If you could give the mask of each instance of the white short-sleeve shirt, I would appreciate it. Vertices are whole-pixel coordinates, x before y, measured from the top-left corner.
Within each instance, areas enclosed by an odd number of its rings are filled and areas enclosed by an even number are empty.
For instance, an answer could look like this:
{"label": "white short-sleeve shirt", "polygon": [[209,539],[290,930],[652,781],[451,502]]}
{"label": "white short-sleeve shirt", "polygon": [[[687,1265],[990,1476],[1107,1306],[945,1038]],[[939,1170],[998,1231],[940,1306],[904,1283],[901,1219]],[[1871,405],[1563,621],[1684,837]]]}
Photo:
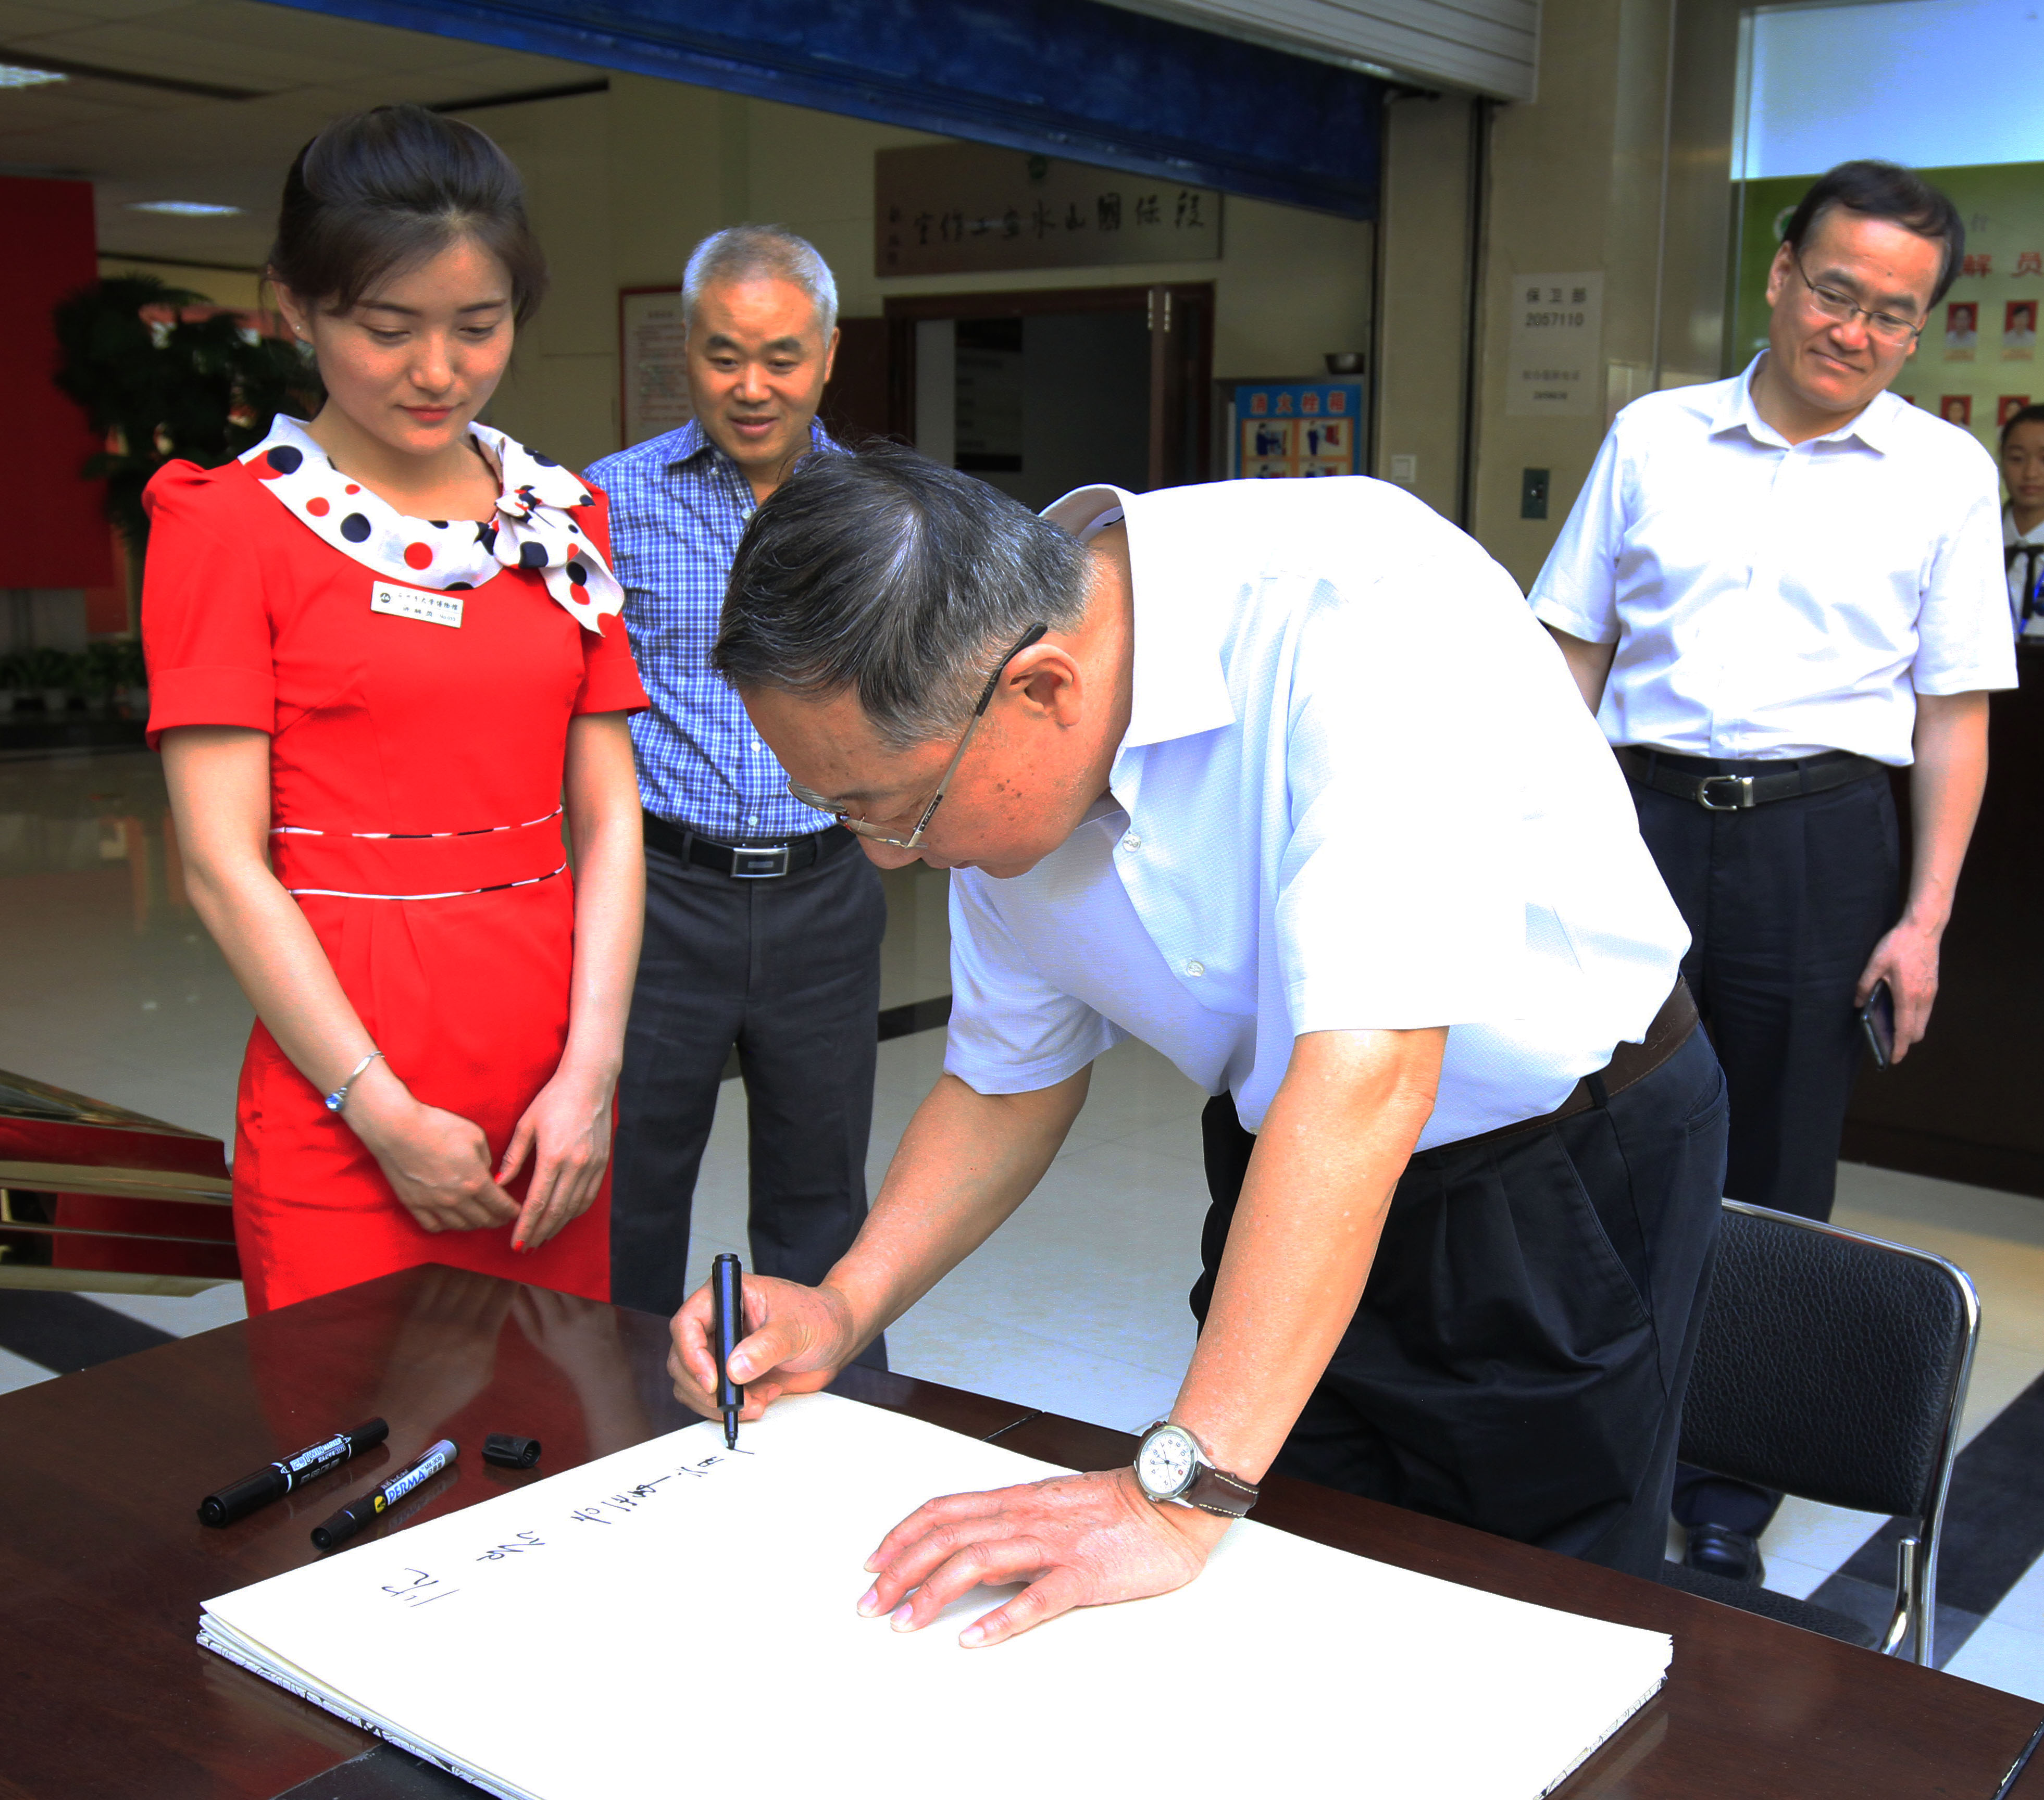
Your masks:
{"label": "white short-sleeve shirt", "polygon": [[1065,843],[1026,874],[1007,881],[960,869],[951,885],[954,997],[945,1067],[981,1093],[1036,1091],[1071,1076],[1125,1034],[1151,1044],[1208,1093],[1233,1092],[1244,1126],[1258,1129],[1304,1032],[1450,1027],[1437,1107],[1419,1143],[1425,1149],[1550,1111],[1622,1041],[1641,1039],[1672,988],[1689,936],[1640,838],[1626,785],[1559,656],[1508,576],[1466,536],[1397,487],[1353,478],[1224,483],[1132,496],[1110,488],[1081,490],[1047,511],[1074,534],[1124,509],[1134,574],[1133,704],[1106,797]]}
{"label": "white short-sleeve shirt", "polygon": [[1788,758],[1845,750],[1900,766],[1911,762],[1915,698],[2015,685],[1994,461],[1970,434],[1885,391],[1838,432],[1792,447],[1758,416],[1750,394],[1756,362],[1739,378],[1648,394],[1619,413],[1531,596],[1538,617],[1573,637],[1617,647],[1597,720],[1611,742],[1719,758]]}

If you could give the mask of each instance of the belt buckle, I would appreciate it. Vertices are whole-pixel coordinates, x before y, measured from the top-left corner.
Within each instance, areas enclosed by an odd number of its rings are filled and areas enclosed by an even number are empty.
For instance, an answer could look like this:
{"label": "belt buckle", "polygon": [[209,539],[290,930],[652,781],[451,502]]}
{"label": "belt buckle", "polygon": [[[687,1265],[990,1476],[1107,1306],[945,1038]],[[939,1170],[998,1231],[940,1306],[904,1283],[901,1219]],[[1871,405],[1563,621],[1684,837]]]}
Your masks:
{"label": "belt buckle", "polygon": [[[1700,779],[1697,801],[1707,811],[1719,812],[1750,808],[1754,805],[1753,777],[1719,774]],[[1713,798],[1712,788],[1727,785],[1734,791],[1730,800],[1721,800]]]}
{"label": "belt buckle", "polygon": [[732,877],[747,880],[774,878],[789,874],[791,845],[784,843],[778,845],[755,847],[732,846]]}

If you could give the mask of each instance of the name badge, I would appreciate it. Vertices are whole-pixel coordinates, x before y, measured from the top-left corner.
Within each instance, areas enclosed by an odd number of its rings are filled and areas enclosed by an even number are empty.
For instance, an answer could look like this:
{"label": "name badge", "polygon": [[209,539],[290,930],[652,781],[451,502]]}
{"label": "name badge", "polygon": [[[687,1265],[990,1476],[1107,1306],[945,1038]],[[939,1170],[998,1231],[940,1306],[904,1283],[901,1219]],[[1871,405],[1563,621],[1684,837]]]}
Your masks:
{"label": "name badge", "polygon": [[371,611],[459,628],[463,622],[463,595],[430,592],[382,582],[372,583]]}

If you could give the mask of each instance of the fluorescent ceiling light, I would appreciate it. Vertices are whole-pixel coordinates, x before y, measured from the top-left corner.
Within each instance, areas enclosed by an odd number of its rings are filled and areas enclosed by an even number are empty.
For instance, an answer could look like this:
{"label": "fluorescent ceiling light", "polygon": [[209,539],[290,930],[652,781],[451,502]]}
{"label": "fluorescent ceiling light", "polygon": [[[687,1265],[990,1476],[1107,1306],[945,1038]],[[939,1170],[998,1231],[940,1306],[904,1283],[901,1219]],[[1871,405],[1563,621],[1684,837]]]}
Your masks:
{"label": "fluorescent ceiling light", "polygon": [[0,90],[26,88],[63,82],[69,79],[67,75],[55,71],[0,63]]}
{"label": "fluorescent ceiling light", "polygon": [[188,201],[154,201],[129,203],[129,209],[179,217],[207,217],[239,214],[244,209],[234,205]]}

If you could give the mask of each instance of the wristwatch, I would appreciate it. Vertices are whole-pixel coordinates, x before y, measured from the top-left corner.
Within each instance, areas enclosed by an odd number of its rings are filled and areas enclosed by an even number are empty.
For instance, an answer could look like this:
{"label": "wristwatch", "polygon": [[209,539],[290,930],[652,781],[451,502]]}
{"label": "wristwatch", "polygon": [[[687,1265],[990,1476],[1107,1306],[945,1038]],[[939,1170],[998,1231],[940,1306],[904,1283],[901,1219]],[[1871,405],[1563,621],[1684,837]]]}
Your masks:
{"label": "wristwatch", "polygon": [[1259,1498],[1258,1487],[1216,1468],[1198,1440],[1182,1426],[1161,1420],[1143,1433],[1132,1466],[1140,1490],[1153,1502],[1185,1505],[1220,1515],[1239,1518],[1247,1514]]}

